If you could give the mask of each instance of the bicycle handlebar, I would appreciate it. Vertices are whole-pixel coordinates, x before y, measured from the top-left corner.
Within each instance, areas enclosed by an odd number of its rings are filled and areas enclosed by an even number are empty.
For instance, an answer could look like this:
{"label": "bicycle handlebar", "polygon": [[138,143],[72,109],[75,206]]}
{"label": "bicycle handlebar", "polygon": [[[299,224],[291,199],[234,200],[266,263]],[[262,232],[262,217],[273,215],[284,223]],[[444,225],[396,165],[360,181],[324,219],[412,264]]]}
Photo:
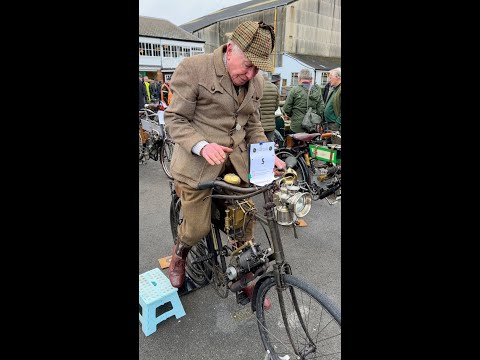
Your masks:
{"label": "bicycle handlebar", "polygon": [[238,193],[245,194],[250,194],[258,191],[262,192],[266,190],[268,186],[269,185],[266,185],[262,187],[258,187],[256,186],[247,188],[243,187],[236,186],[228,183],[222,180],[212,180],[214,181],[210,181],[201,183],[197,186],[197,189],[201,190],[205,189],[218,187],[227,190]]}

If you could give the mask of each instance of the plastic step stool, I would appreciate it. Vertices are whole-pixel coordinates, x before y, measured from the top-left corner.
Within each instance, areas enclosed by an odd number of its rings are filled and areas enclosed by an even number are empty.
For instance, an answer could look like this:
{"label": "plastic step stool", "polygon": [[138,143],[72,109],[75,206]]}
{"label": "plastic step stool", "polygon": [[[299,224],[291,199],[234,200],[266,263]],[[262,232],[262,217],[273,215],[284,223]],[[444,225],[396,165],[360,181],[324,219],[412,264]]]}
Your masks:
{"label": "plastic step stool", "polygon": [[[157,267],[144,273],[139,275],[139,303],[141,307],[139,314],[139,319],[142,325],[142,329],[145,335],[148,336],[155,332],[157,325],[161,322],[174,315],[178,319],[186,315],[182,304],[177,293],[178,289],[173,287],[166,275],[161,272]],[[162,313],[165,308],[172,308],[170,309]]]}

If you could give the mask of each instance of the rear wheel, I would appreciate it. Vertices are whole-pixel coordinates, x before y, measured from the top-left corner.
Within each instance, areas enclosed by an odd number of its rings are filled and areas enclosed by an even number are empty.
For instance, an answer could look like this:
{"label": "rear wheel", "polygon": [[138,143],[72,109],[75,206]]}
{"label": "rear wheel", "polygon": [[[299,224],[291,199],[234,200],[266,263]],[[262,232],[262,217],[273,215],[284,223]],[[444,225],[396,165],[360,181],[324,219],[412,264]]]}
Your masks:
{"label": "rear wheel", "polygon": [[[306,167],[306,165],[302,157],[298,157],[297,160],[296,165],[292,169],[296,171],[297,175],[298,182],[302,183],[303,182],[307,182],[308,184],[308,171]],[[295,154],[285,149],[282,149],[275,153],[277,157],[284,161],[289,157],[291,157],[296,158]]]}
{"label": "rear wheel", "polygon": [[[341,315],[337,308],[322,294],[302,280],[291,275],[283,274],[284,288],[278,290],[274,277],[266,279],[259,288],[255,300],[258,325],[262,341],[266,350],[270,351],[271,359],[277,360],[288,359],[341,359]],[[264,308],[264,301],[267,295],[272,305],[267,309]]]}
{"label": "rear wheel", "polygon": [[[207,241],[207,237],[204,237],[194,246],[189,251],[186,261],[186,272],[191,279],[199,286],[203,286],[209,283],[212,279],[212,274],[213,264],[210,259],[209,261],[195,263],[194,260],[200,257],[205,256],[209,253]],[[176,243],[178,232],[178,226],[183,222],[183,213],[181,207],[181,200],[177,195],[173,195],[170,210],[170,222],[172,235],[174,243]]]}

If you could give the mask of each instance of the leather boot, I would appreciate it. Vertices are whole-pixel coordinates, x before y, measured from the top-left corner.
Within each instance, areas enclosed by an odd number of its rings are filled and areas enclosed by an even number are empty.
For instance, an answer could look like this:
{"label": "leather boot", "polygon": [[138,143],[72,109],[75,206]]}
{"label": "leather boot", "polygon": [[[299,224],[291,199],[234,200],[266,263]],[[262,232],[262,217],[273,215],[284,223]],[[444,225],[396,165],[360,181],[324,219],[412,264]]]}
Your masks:
{"label": "leather boot", "polygon": [[168,276],[171,283],[173,287],[178,288],[182,287],[183,283],[185,279],[185,262],[189,251],[191,247],[180,241],[177,241],[177,243],[172,249],[172,256],[168,271]]}

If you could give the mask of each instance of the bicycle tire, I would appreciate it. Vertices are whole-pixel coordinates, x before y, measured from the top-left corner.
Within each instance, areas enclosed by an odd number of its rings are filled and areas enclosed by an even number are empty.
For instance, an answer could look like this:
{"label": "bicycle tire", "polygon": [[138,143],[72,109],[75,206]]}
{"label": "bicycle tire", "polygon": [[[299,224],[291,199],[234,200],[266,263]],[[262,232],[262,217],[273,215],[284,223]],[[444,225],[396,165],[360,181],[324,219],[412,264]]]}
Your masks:
{"label": "bicycle tire", "polygon": [[142,161],[144,157],[144,150],[142,138],[140,134],[140,131],[139,133],[139,161]]}
{"label": "bicycle tire", "polygon": [[273,140],[275,144],[276,148],[281,148],[285,146],[285,140],[284,138],[281,134],[276,128],[273,133],[273,136],[274,140]]}
{"label": "bicycle tire", "polygon": [[174,147],[174,143],[167,139],[165,139],[162,144],[160,151],[160,162],[165,173],[169,179],[173,179],[173,178],[170,171],[170,166]]}
{"label": "bicycle tire", "polygon": [[[303,158],[304,157],[298,157],[296,166],[292,169],[297,172],[297,180],[300,182],[307,182],[308,184],[308,178],[309,180],[307,166]],[[275,154],[278,158],[284,161],[287,157],[291,156],[295,157],[294,153],[288,150],[284,149],[279,149]]]}
{"label": "bicycle tire", "polygon": [[[259,288],[255,300],[257,321],[263,345],[269,351],[272,360],[281,360],[286,358],[295,359],[320,359],[341,359],[341,316],[340,312],[327,297],[304,281],[291,275],[283,274],[283,279],[285,286],[285,290],[281,291],[285,306],[283,315],[281,310],[280,299],[274,277],[267,278]],[[272,306],[265,311],[264,307],[264,301],[267,294]],[[293,345],[299,350],[297,355],[294,350]],[[297,301],[295,306],[294,295]],[[288,328],[291,336],[288,335]]]}

